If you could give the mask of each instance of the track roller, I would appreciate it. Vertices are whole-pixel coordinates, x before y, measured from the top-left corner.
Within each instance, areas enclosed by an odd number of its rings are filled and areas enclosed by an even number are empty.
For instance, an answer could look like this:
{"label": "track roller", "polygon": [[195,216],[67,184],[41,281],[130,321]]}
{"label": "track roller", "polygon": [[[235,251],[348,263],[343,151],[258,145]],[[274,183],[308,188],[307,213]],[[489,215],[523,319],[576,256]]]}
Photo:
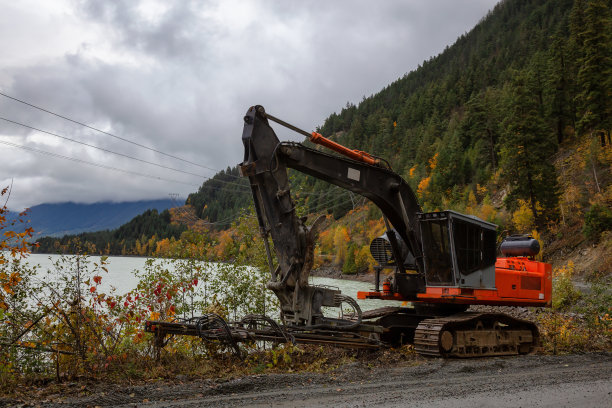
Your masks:
{"label": "track roller", "polygon": [[534,351],[539,345],[539,332],[536,325],[528,321],[514,318],[505,314],[487,313],[474,313],[466,312],[445,317],[426,319],[420,322],[415,332],[414,343],[416,351],[423,355],[437,357],[460,357],[460,358],[527,354]]}

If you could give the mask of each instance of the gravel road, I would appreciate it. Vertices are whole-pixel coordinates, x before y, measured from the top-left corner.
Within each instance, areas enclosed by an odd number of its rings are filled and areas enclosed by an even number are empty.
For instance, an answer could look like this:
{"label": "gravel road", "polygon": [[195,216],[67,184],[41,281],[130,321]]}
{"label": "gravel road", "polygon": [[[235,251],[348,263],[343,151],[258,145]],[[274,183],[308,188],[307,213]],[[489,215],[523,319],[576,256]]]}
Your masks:
{"label": "gravel road", "polygon": [[91,406],[138,407],[308,407],[370,407],[374,406],[395,407],[571,407],[612,407],[612,353],[561,356],[527,356],[463,360],[419,359],[415,362],[404,362],[400,366],[368,368],[368,364],[362,362],[350,363],[328,374],[314,373],[255,375],[228,381],[186,380],[181,383],[155,383],[130,387],[111,386],[99,389],[88,396],[65,398],[59,395],[33,404],[19,404],[10,406],[79,407]]}

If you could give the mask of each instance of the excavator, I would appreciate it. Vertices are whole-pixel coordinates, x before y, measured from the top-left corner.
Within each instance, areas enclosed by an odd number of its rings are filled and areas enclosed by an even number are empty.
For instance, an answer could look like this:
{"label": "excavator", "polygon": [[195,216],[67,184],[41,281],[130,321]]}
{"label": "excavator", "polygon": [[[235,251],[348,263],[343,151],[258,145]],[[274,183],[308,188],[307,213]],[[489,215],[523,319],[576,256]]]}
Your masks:
{"label": "excavator", "polygon": [[[246,339],[328,343],[348,347],[378,347],[383,344],[413,344],[416,351],[425,356],[461,358],[526,354],[539,348],[539,331],[534,323],[497,312],[467,311],[471,305],[528,307],[550,307],[552,294],[551,265],[534,260],[540,249],[538,241],[527,235],[508,236],[497,248],[497,225],[452,210],[423,212],[414,193],[406,181],[383,159],[362,151],[347,148],[315,132],[306,132],[266,112],[261,105],[249,107],[245,116],[242,137],[244,157],[240,165],[241,174],[249,179],[261,237],[264,241],[270,274],[267,288],[273,291],[279,300],[281,326],[264,316],[248,316],[236,324],[216,324],[218,316],[207,316],[196,322],[173,323],[147,322],[146,330],[156,333],[159,345],[167,334],[189,334],[208,339],[224,338],[232,344]],[[371,242],[369,251],[377,263],[372,291],[359,291],[356,298],[400,301],[412,307],[390,306],[363,312],[355,299],[342,293],[336,288],[311,284],[309,278],[314,261],[314,249],[323,216],[308,225],[307,217],[298,217],[291,193],[287,169],[292,169],[368,198],[382,211],[386,232]],[[269,122],[278,124],[305,136],[313,146],[292,142],[280,142]],[[380,288],[381,275],[385,269],[391,270]]]}

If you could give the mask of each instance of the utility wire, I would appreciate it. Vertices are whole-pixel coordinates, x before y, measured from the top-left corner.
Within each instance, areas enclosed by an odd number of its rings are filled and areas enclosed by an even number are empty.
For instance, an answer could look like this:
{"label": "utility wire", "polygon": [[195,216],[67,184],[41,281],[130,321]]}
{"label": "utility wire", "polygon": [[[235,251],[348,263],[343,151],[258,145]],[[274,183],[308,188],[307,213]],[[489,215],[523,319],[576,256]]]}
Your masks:
{"label": "utility wire", "polygon": [[139,176],[157,180],[169,182],[182,184],[194,187],[198,187],[199,186],[189,183],[187,183],[175,180],[167,179],[160,177],[132,171],[118,168],[97,163],[91,162],[76,158],[67,156],[34,148],[27,146],[17,144],[2,140],[0,140],[0,143],[10,146],[26,150],[53,157],[59,158],[93,166],[106,169]]}
{"label": "utility wire", "polygon": [[[25,101],[1,92],[0,95],[12,100],[79,125],[134,145],[196,166],[218,172],[223,171],[195,163],[185,159],[166,153],[151,147],[140,144],[86,124]],[[69,138],[49,132],[24,124],[4,118],[0,117],[2,120],[34,130],[81,144],[114,154],[170,170],[176,171],[199,177],[218,181],[222,183],[233,185],[234,183],[176,169],[133,157],[120,153],[115,152]],[[299,193],[308,196],[318,196],[327,194],[328,193],[304,192]],[[237,179],[242,178],[225,172],[226,176]],[[236,184],[242,187],[249,187],[241,184]]]}
{"label": "utility wire", "polygon": [[[176,183],[198,188],[204,188],[212,190],[221,190],[221,187],[198,185],[184,182],[176,180],[168,179],[152,175],[131,171],[101,164],[59,154],[27,146],[17,144],[2,140],[0,140],[0,144],[4,144],[13,147],[37,153],[48,156],[67,160],[106,169],[139,176],[161,181]],[[249,193],[246,191],[238,191],[237,194],[244,194]]]}
{"label": "utility wire", "polygon": [[8,122],[40,132],[69,141],[106,152],[144,163],[160,167],[166,169],[179,172],[186,174],[203,178],[209,178],[209,177],[173,168],[141,159],[121,153],[117,152],[74,139],[54,133],[40,129],[35,127],[11,120],[3,117],[0,117],[1,120]]}
{"label": "utility wire", "polygon": [[[91,126],[84,123],[59,114],[22,100],[0,92],[0,95],[15,101],[63,119],[82,126],[106,135],[131,144],[157,153],[181,161],[203,168],[214,171],[219,172],[220,170],[209,167],[184,159],[168,153],[163,152],[154,148],[144,145],[138,143]],[[238,176],[231,176],[238,179]]]}
{"label": "utility wire", "polygon": [[[177,169],[141,159],[121,153],[116,152],[73,139],[5,118],[0,117],[2,120],[40,132],[103,151],[148,164],[170,170],[198,177],[244,188],[248,186],[217,179]],[[219,172],[220,170],[198,164],[190,161],[132,141],[115,135],[78,121],[56,113],[41,107],[0,92],[0,95],[15,101],[63,119],[123,141],[154,152],[203,168]],[[191,185],[191,184],[178,181],[170,180],[135,172],[73,158],[21,145],[14,144],[9,142],[1,141],[1,143],[46,155],[78,162],[91,165],[98,167],[146,177],[161,180],[175,182],[182,184]],[[329,191],[323,193],[311,192],[301,192],[300,195],[313,196],[326,196],[331,192]],[[229,174],[224,174],[230,177],[240,179],[240,177]],[[216,189],[212,186],[206,186],[202,185],[201,187]],[[323,206],[319,203],[318,208],[315,212]],[[218,221],[210,224],[221,223]]]}
{"label": "utility wire", "polygon": [[[28,125],[2,117],[0,117],[1,120],[43,133],[66,140],[89,147],[140,162],[173,171],[210,180],[213,178],[211,177],[202,175],[174,168],[145,160],[141,159],[121,153],[76,140],[71,138],[47,131]],[[243,187],[248,187],[241,184],[234,183],[216,179],[218,181],[222,183],[231,184]]]}

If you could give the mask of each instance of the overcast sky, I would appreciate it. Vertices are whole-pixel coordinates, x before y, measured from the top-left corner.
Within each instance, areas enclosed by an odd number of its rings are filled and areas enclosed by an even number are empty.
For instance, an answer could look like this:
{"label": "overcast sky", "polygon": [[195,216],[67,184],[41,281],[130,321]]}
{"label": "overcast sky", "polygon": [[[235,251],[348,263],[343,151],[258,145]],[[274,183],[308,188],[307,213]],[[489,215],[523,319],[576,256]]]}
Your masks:
{"label": "overcast sky", "polygon": [[[145,146],[216,170],[235,165],[242,160],[242,118],[250,105],[261,104],[272,114],[309,131],[322,124],[327,115],[378,91],[455,42],[458,36],[469,31],[495,4],[497,0],[386,0],[254,1],[84,0],[0,0],[0,92]],[[42,203],[116,201],[163,198],[177,192],[183,200],[214,172],[122,141],[0,96],[0,117],[138,159],[130,159],[0,120],[0,186],[13,185],[8,208],[20,209]],[[296,135],[278,129],[280,140],[302,140]],[[193,175],[156,167],[144,161],[182,170]]]}

